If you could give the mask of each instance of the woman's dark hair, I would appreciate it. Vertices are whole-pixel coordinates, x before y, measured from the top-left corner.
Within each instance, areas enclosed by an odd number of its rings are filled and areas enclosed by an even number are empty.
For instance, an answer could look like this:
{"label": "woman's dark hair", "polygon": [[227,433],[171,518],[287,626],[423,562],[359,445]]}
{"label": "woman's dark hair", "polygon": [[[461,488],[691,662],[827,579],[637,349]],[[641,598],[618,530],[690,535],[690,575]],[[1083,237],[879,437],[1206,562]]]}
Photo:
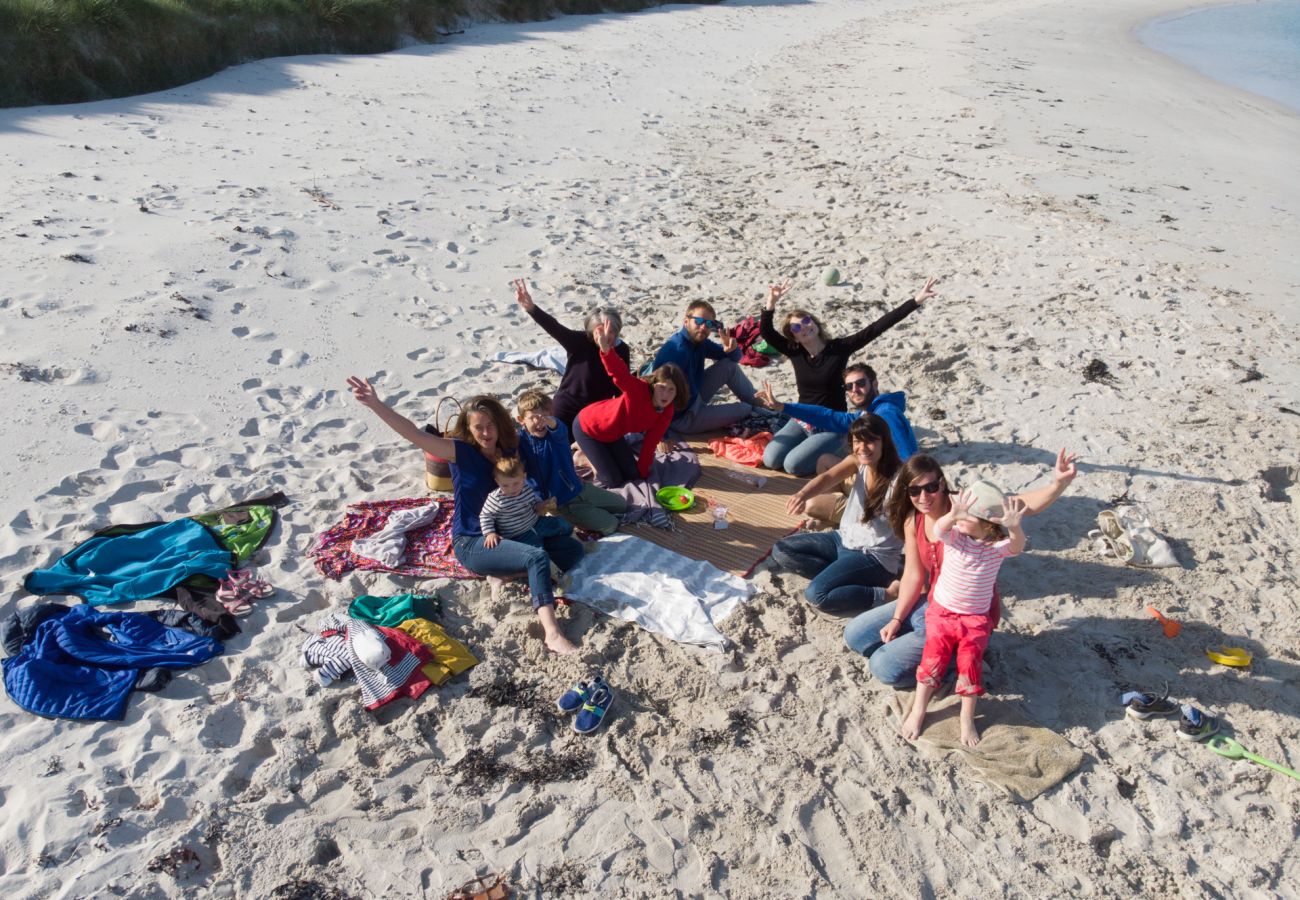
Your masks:
{"label": "woman's dark hair", "polygon": [[797,343],[790,326],[791,322],[795,320],[800,320],[806,317],[811,319],[817,325],[819,334],[825,342],[831,340],[830,336],[816,315],[809,311],[801,308],[797,308],[790,311],[785,318],[785,322],[780,331],[787,340]]}
{"label": "woman's dark hair", "polygon": [[871,413],[866,413],[853,422],[849,430],[850,448],[855,441],[862,442],[868,437],[878,439],[881,444],[881,456],[874,469],[876,477],[873,484],[864,497],[862,523],[868,522],[879,514],[884,506],[886,496],[895,474],[902,465],[887,424],[881,417]]}
{"label": "woman's dark hair", "polygon": [[514,423],[505,407],[496,399],[487,395],[478,395],[471,398],[463,404],[460,413],[447,433],[448,437],[467,442],[482,450],[469,427],[469,414],[474,412],[485,413],[491,416],[497,428],[498,434],[497,441],[501,456],[513,456],[517,450],[519,439]]}
{"label": "woman's dark hair", "polygon": [[690,390],[682,369],[673,363],[666,363],[651,372],[644,380],[650,385],[652,392],[654,385],[661,383],[670,383],[675,387],[674,408],[678,411],[685,410],[690,404]]}
{"label": "woman's dark hair", "polygon": [[950,494],[951,490],[939,464],[933,457],[925,454],[913,454],[898,470],[895,476],[895,488],[889,504],[888,514],[891,527],[898,536],[903,537],[907,520],[917,512],[907,489],[918,479],[930,475],[940,481],[940,492],[945,495]]}

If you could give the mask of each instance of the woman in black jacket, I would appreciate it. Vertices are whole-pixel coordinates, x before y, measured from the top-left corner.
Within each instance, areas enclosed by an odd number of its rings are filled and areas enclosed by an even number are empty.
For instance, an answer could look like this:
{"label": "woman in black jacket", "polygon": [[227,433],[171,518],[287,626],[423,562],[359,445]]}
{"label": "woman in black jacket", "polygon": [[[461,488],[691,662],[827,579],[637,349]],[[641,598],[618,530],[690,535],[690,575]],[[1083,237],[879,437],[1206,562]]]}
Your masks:
{"label": "woman in black jacket", "polygon": [[568,360],[565,372],[553,399],[553,415],[565,424],[572,435],[574,421],[581,410],[592,403],[618,396],[620,392],[611,379],[600,359],[600,351],[593,337],[595,327],[604,321],[612,323],[616,352],[631,369],[630,354],[627,344],[617,340],[622,326],[620,313],[612,307],[597,307],[588,314],[582,331],[568,328],[536,306],[523,279],[513,281],[519,306],[568,353]]}

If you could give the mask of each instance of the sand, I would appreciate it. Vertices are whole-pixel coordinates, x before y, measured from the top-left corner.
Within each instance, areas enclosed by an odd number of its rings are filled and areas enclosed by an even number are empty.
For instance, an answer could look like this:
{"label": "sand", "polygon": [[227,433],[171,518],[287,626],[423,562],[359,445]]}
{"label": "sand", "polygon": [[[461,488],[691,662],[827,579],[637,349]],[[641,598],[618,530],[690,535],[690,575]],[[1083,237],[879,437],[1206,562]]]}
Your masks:
{"label": "sand", "polygon": [[[124,723],[44,721],[0,700],[6,759],[0,779],[0,892],[7,897],[309,896],[310,882],[353,897],[440,897],[470,874],[500,869],[535,896],[1298,896],[1300,783],[1173,738],[1169,722],[1136,723],[1121,716],[1120,690],[1161,685],[1223,717],[1243,744],[1288,766],[1300,765],[1297,468],[1300,368],[1296,363],[1300,120],[1276,105],[1211,82],[1139,46],[1129,30],[1173,2],[755,2],[471,28],[445,44],[365,58],[311,57],[256,62],[174,91],[102,103],[0,112],[0,319],[8,465],[0,485],[1,614],[29,603],[20,579],[102,525],[197,513],[274,487],[293,499],[258,566],[278,588],[219,659],[181,675],[160,695],[136,695]],[[437,397],[555,385],[555,378],[485,361],[493,352],[547,343],[514,306],[509,279],[529,278],[539,304],[571,323],[597,300],[621,306],[635,357],[644,358],[677,324],[687,298],[712,297],[726,319],[759,312],[766,283],[790,276],[797,300],[845,332],[912,294],[928,273],[942,277],[942,296],[868,349],[886,387],[906,390],[920,439],[958,481],[983,474],[1011,489],[1042,483],[1058,446],[1081,453],[1081,475],[1064,500],[1028,525],[1032,551],[1003,569],[1008,615],[990,650],[990,688],[1085,753],[1079,772],[1028,804],[1011,803],[952,761],[918,753],[893,732],[889,694],[842,644],[843,621],[810,612],[798,576],[760,570],[758,597],[721,627],[736,646],[723,654],[679,646],[575,606],[565,626],[583,645],[577,659],[547,656],[525,601],[466,582],[439,585],[448,624],[485,662],[440,691],[367,714],[352,687],[318,689],[296,652],[319,612],[410,582],[367,575],[326,583],[304,553],[349,502],[422,494],[420,460],[346,396],[344,377],[362,373],[409,415],[430,415]],[[1117,496],[1143,503],[1184,567],[1140,572],[1093,556],[1084,534]],[[616,713],[600,733],[581,739],[545,709],[572,679],[600,667],[619,691]],[[1228,671],[1202,656],[1207,643],[1245,645],[1257,654],[1250,670]],[[1172,641],[1142,611],[1150,603],[1184,622]],[[789,400],[794,383],[785,365],[761,372]],[[825,266],[839,267],[846,284],[821,286]],[[1084,380],[1094,358],[1112,378]]]}

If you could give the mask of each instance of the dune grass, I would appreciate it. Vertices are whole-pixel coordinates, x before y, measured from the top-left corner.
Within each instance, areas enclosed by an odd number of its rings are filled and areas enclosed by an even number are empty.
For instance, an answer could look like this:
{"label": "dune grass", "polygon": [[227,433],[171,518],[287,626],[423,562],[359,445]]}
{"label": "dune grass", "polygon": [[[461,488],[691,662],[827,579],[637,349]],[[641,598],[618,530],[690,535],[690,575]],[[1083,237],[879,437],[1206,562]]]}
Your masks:
{"label": "dune grass", "polygon": [[[409,39],[429,43],[470,14],[465,0],[0,0],[0,107],[73,102],[139,94],[195,81],[236,63],[269,57],[322,52],[365,53],[391,50]],[[657,4],[643,0],[475,0],[473,13],[513,21],[542,20],[558,13],[629,11]]]}

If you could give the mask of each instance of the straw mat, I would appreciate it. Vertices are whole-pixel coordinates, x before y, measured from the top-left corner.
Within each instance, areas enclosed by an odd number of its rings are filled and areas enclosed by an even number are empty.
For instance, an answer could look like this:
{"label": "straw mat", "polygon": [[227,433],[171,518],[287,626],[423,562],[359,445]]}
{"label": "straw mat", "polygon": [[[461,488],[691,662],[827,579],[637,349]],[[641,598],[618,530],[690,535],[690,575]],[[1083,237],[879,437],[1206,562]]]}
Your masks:
{"label": "straw mat", "polygon": [[[792,533],[800,521],[785,511],[786,501],[807,481],[787,474],[743,466],[715,456],[704,441],[691,441],[691,449],[698,454],[703,476],[692,489],[697,497],[695,507],[683,513],[670,513],[675,528],[671,531],[640,525],[625,529],[636,536],[696,560],[706,561],[724,570],[745,578],[768,555],[774,542]],[[716,530],[711,510],[716,505],[727,507],[728,528]],[[751,478],[763,477],[768,479],[762,488],[730,476],[729,471]]]}

